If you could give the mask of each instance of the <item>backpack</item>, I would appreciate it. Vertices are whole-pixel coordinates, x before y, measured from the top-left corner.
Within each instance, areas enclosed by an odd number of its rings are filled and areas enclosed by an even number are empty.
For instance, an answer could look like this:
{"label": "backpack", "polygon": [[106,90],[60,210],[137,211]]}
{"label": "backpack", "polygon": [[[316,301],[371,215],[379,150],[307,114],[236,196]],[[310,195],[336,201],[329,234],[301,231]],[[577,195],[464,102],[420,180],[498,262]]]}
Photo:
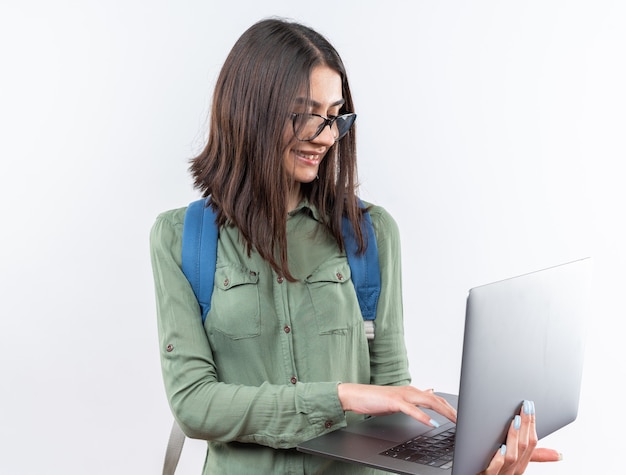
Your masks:
{"label": "backpack", "polygon": [[[191,202],[186,211],[183,228],[182,245],[182,270],[192,287],[201,309],[201,316],[203,324],[210,309],[216,267],[218,236],[218,227],[216,223],[216,213],[208,203],[209,198]],[[357,254],[358,247],[352,225],[345,215],[342,220],[342,233],[346,253],[351,272],[351,276],[364,322],[367,340],[374,340],[374,322],[376,315],[376,309],[381,286],[377,244],[373,226],[369,212],[365,211],[362,231],[366,238],[367,247],[365,253]],[[185,439],[185,435],[175,420],[171,430],[164,462],[163,475],[172,475],[175,471]],[[359,207],[364,208],[363,202],[359,199]]]}

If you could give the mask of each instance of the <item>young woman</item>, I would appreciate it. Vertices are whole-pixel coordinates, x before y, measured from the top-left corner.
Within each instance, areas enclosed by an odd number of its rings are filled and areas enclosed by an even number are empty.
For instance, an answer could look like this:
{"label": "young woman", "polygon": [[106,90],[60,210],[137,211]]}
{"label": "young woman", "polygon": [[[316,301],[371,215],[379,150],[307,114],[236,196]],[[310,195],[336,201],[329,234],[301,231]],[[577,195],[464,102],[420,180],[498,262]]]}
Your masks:
{"label": "young woman", "polygon": [[[181,239],[185,208],[165,212],[158,217],[151,233],[151,249],[156,288],[162,369],[167,396],[177,421],[188,436],[209,441],[204,473],[235,474],[319,473],[354,474],[377,473],[373,469],[319,458],[295,451],[297,443],[350,424],[364,417],[402,411],[431,426],[433,422],[419,407],[430,408],[454,421],[456,410],[430,390],[423,391],[411,386],[403,333],[399,231],[393,219],[382,207],[368,206],[378,244],[382,286],[377,308],[375,338],[368,342],[350,273],[341,232],[342,216],[349,218],[361,249],[369,244],[361,232],[362,212],[356,196],[355,110],[344,66],[335,49],[318,33],[300,24],[270,18],[251,26],[234,45],[217,81],[212,106],[210,132],[206,149],[192,161],[191,170],[197,188],[208,198],[218,217],[219,239],[212,307],[203,325],[197,300],[181,269]],[[536,445],[533,411],[521,411],[509,434],[508,449],[499,451],[484,474],[523,473]],[[555,459],[558,453],[535,452],[534,458]]]}

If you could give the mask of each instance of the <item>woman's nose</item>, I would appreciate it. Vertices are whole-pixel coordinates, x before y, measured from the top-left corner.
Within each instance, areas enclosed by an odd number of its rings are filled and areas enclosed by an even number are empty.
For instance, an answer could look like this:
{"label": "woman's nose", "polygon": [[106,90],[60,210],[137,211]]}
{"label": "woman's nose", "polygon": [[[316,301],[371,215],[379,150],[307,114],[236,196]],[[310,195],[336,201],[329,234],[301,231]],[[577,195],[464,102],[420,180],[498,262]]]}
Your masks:
{"label": "woman's nose", "polygon": [[318,136],[313,139],[312,142],[320,143],[328,147],[332,146],[335,142],[336,137],[333,128],[334,124],[325,126]]}

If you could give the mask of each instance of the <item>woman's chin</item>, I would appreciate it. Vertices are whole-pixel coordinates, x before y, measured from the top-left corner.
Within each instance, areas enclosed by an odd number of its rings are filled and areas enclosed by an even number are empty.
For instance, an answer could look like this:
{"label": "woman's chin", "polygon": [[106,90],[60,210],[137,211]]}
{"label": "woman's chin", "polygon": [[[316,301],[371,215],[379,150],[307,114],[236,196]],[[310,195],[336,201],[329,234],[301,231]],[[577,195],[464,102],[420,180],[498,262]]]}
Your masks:
{"label": "woman's chin", "polygon": [[307,184],[312,182],[318,178],[317,170],[313,171],[315,172],[310,172],[299,174],[293,177],[295,181],[302,184]]}

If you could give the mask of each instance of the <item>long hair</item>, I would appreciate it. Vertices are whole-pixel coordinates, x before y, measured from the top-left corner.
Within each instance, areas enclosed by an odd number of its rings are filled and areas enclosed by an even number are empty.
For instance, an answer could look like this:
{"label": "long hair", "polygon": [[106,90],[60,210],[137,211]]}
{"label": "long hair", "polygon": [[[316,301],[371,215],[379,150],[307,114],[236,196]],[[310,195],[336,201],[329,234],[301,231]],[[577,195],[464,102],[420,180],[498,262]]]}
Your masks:
{"label": "long hair", "polygon": [[[355,111],[343,62],[335,49],[322,35],[303,25],[278,19],[267,19],[254,24],[237,41],[226,59],[217,81],[212,102],[208,142],[204,150],[191,161],[190,171],[196,188],[206,197],[210,195],[212,205],[217,213],[218,225],[233,225],[237,227],[250,255],[253,249],[265,259],[277,273],[295,281],[288,268],[286,228],[287,210],[287,195],[293,181],[284,170],[283,159],[289,144],[285,144],[284,133],[296,99],[304,91],[309,95],[311,71],[318,66],[327,66],[339,74],[342,81],[342,94],[345,101],[340,113]],[[357,181],[355,131],[354,126],[344,138],[331,147],[319,166],[318,179],[301,185],[302,193],[318,208],[322,223],[336,240],[339,250],[344,248],[341,227],[342,216],[346,215],[352,224],[361,253],[366,246],[360,224],[363,217],[356,197]]]}

